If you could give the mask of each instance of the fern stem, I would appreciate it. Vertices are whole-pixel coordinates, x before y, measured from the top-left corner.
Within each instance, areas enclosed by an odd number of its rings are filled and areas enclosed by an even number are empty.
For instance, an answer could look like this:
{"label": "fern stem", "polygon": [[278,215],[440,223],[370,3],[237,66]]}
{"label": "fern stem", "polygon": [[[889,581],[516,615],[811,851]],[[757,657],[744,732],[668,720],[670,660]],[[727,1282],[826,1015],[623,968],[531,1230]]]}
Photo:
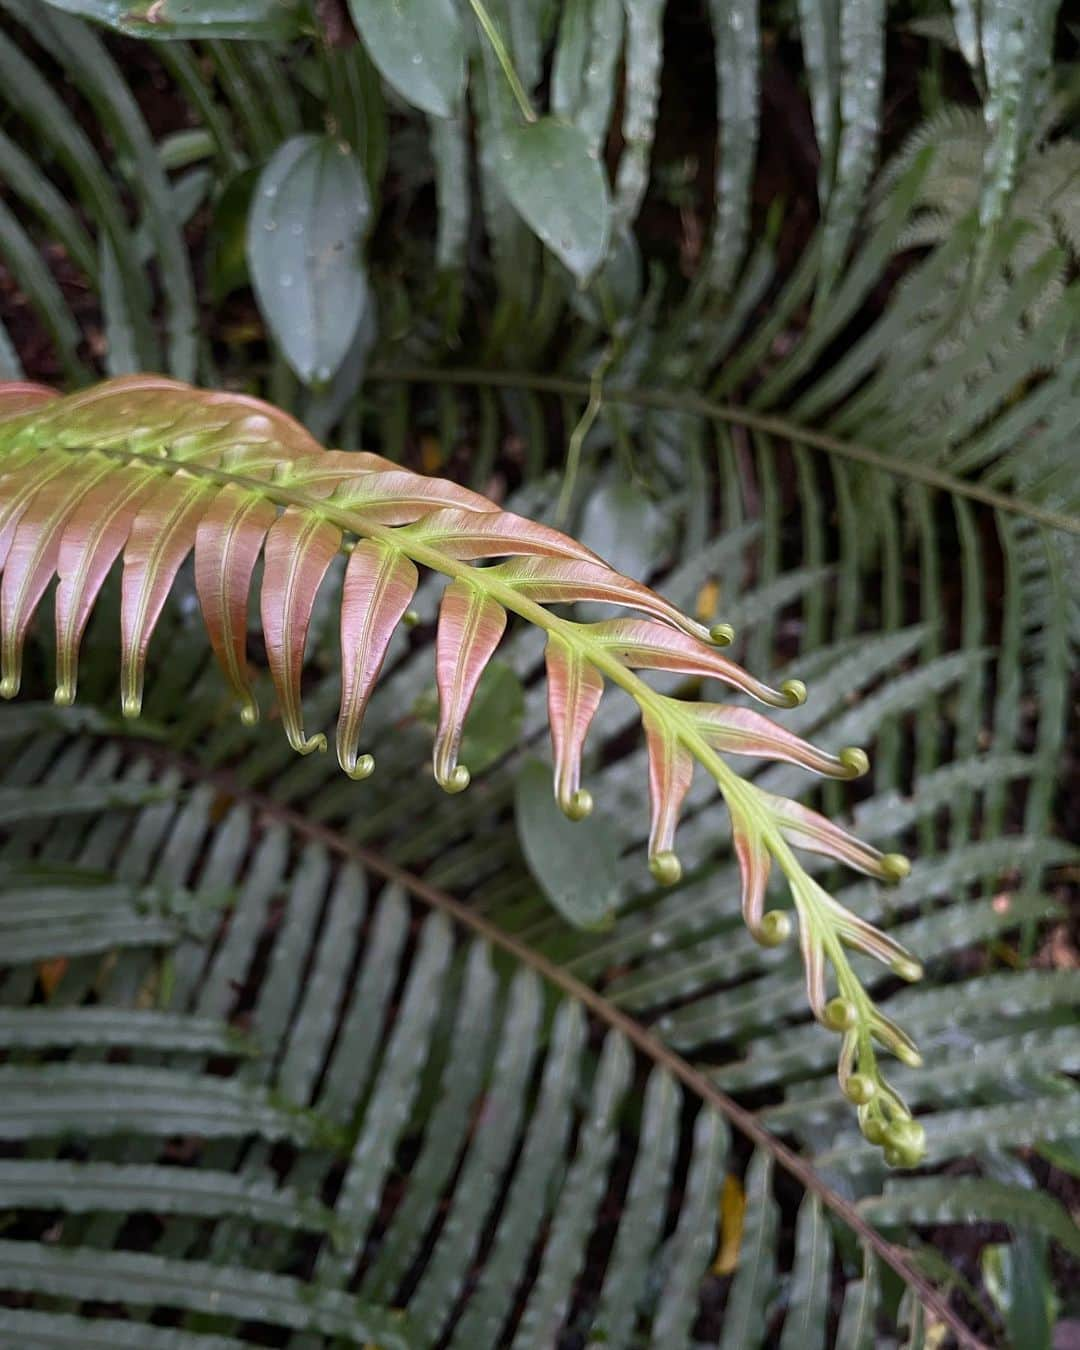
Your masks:
{"label": "fern stem", "polygon": [[[739,405],[716,402],[696,393],[663,389],[607,386],[604,390],[604,400],[647,408],[670,409],[764,432],[827,454],[849,460],[1041,523],[1049,528],[1080,535],[1080,519],[954,476],[925,464],[894,457],[857,442],[846,441],[777,416],[754,411]],[[517,388],[587,399],[590,385],[582,380],[523,372],[443,368],[374,366],[367,377],[378,381]]]}
{"label": "fern stem", "polygon": [[530,123],[537,122],[537,115],[531,103],[514,66],[506,45],[492,17],[481,0],[470,0],[477,21],[492,48],[514,97],[525,120]]}
{"label": "fern stem", "polygon": [[561,527],[568,518],[578,475],[584,443],[603,405],[603,379],[612,362],[614,355],[614,345],[609,345],[597,362],[589,382],[589,395],[588,402],[569,439],[564,475],[553,519],[556,526]]}

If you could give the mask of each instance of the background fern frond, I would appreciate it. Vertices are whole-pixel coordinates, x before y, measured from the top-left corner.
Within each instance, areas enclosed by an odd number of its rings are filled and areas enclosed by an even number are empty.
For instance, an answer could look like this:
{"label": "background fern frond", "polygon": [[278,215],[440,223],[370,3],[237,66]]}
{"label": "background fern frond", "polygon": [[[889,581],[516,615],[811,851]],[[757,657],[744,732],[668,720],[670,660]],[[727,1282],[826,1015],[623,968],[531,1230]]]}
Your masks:
{"label": "background fern frond", "polygon": [[[620,1030],[610,1030],[600,1049],[587,1019],[603,1002],[581,1004],[538,981],[527,960],[510,980],[486,943],[456,935],[439,912],[423,919],[396,884],[374,889],[345,840],[306,826],[290,848],[291,816],[243,794],[213,819],[214,792],[196,779],[190,795],[140,806],[106,852],[104,833],[117,814],[86,815],[63,849],[55,827],[39,841],[42,856],[63,857],[74,887],[85,886],[88,866],[139,879],[195,877],[212,898],[227,889],[234,901],[217,941],[150,934],[116,958],[67,958],[43,1010],[6,1014],[0,1032],[30,1060],[13,1070],[0,1122],[4,1135],[42,1140],[37,1160],[14,1160],[0,1169],[0,1202],[24,1215],[61,1208],[64,1235],[55,1257],[37,1257],[35,1243],[9,1242],[2,1287],[84,1301],[95,1257],[100,1279],[137,1322],[154,1306],[200,1314],[199,1330],[245,1343],[251,1322],[334,1335],[353,1317],[352,1332],[428,1345],[457,1319],[452,1341],[499,1334],[511,1315],[521,1341],[563,1324],[572,1306],[577,1327],[625,1344],[637,1326],[670,1344],[686,1343],[709,1253],[729,1138],[710,1106],[697,1111],[690,1158],[680,1163],[675,1146],[677,1121],[695,1122],[695,1109],[662,1060],[649,1072],[637,1159],[627,1179],[612,1167],[616,1133],[635,1129],[619,1105],[629,1087],[633,1055]],[[761,1330],[759,1293],[777,1256],[771,1167],[760,1156],[749,1173],[746,1230],[760,1246],[760,1260],[747,1245],[732,1298]],[[298,1285],[260,1267],[285,1264],[292,1243],[320,1241],[314,1276],[320,1311],[304,1318]],[[155,1215],[160,1235],[144,1255],[114,1249],[122,1218],[141,1210]],[[47,1160],[66,1138],[66,1117],[54,1117],[50,1082],[63,1091],[84,1145],[79,1161]],[[101,1036],[91,1042],[66,1009],[91,985],[98,993]],[[510,1305],[524,1248],[537,1239],[543,1253],[518,1313]],[[45,1310],[0,1313],[5,1330],[61,1331]],[[135,747],[119,782],[142,770],[154,783],[171,781],[174,771]],[[196,1153],[179,1169],[157,1141],[197,1135]],[[626,1187],[626,1210],[616,1232],[602,1219],[604,1199]],[[102,1056],[123,1043],[140,1047],[121,1079]],[[9,1008],[27,968],[5,964],[0,995]],[[268,951],[264,927],[275,892],[285,901]],[[476,1293],[459,1309],[460,1280],[480,1261]],[[33,1047],[68,1047],[68,1062],[34,1062]],[[243,1037],[219,1020],[248,1003]],[[409,1290],[405,1315],[383,1312],[401,1287]],[[333,1178],[330,1209],[306,1198]],[[412,1157],[407,1190],[394,1181],[402,1155]],[[581,1283],[587,1239],[601,1261]],[[358,1267],[358,1299],[336,1292]],[[113,1139],[123,1131],[125,1162],[112,1162]],[[413,891],[432,904],[432,888],[413,880]],[[170,1012],[136,1011],[147,999]],[[646,1267],[661,1273],[658,1285],[641,1277]],[[468,913],[444,897],[450,915]],[[493,1240],[481,1237],[496,1215]]]}

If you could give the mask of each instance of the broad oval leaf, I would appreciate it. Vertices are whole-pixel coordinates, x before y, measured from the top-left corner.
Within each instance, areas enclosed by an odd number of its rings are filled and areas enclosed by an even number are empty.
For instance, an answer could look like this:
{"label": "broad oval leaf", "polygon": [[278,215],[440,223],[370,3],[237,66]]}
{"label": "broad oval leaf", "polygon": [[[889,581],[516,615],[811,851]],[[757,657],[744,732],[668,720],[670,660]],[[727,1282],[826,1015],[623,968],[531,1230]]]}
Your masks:
{"label": "broad oval leaf", "polygon": [[249,269],[261,311],[290,365],[307,384],[325,385],[346,357],[369,299],[361,249],[370,214],[367,184],[360,162],[348,148],[326,136],[303,135],[286,140],[260,174],[248,223],[247,250]]}
{"label": "broad oval leaf", "polygon": [[456,110],[464,88],[466,71],[463,33],[454,0],[370,0],[350,0],[350,12],[375,65],[390,85],[411,104],[437,117],[451,117]]}
{"label": "broad oval leaf", "polygon": [[127,34],[146,38],[183,39],[201,38],[284,39],[296,36],[300,30],[301,0],[48,0],[54,7],[101,23]]}
{"label": "broad oval leaf", "polygon": [[499,180],[516,210],[547,247],[551,249],[581,283],[586,282],[605,257],[610,235],[611,204],[606,177],[599,160],[591,154],[584,133],[578,128],[546,117],[534,123],[509,127],[503,131],[495,163]]}
{"label": "broad oval leaf", "polygon": [[525,762],[517,779],[515,798],[516,830],[531,873],[551,903],[568,922],[581,929],[601,929],[609,926],[620,901],[618,874],[619,844],[613,831],[607,827],[601,813],[594,815],[587,826],[567,818],[552,795],[550,769],[537,759]]}

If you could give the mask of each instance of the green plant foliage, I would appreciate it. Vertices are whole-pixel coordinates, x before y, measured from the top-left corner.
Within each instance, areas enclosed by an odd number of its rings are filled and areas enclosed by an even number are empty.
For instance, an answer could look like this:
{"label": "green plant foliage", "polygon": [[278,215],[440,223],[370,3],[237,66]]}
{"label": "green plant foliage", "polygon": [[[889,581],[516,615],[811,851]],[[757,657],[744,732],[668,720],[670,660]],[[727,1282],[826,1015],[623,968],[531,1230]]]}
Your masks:
{"label": "green plant foliage", "polygon": [[[879,881],[897,882],[911,871],[907,858],[870,847],[817,812],[748,783],[718,752],[773,761],[843,781],[864,775],[870,762],[857,746],[827,753],[752,708],[673,696],[654,689],[636,671],[711,679],[776,710],[803,704],[806,685],[791,679],[772,689],[715,649],[734,640],[730,625],[703,626],[572,538],[449,482],[405,471],[382,457],[323,450],[293,421],[266,404],[151,376],[132,376],[65,399],[40,386],[20,382],[0,389],[0,520],[6,552],[0,600],[0,695],[13,698],[20,690],[24,637],[55,568],[56,703],[75,702],[82,637],[112,563],[122,552],[120,705],[128,718],[140,715],[149,641],[183,560],[193,549],[196,587],[211,645],[249,726],[260,716],[247,669],[245,622],[253,573],[261,558],[260,612],[263,641],[288,744],[302,755],[327,748],[327,738],[304,730],[302,672],[311,617],[330,568],[347,555],[340,597],[341,698],[335,742],[340,766],[355,781],[371,776],[375,760],[358,749],[363,720],[394,632],[418,590],[418,564],[446,577],[434,649],[438,712],[432,763],[435,780],[451,795],[467,789],[473,772],[461,759],[466,717],[512,614],[543,631],[556,803],[571,823],[590,815],[593,800],[581,783],[582,752],[607,682],[631,696],[644,726],[649,790],[649,868],[658,883],[673,886],[683,874],[674,839],[697,766],[714,780],[729,811],[746,927],[759,944],[778,947],[793,931],[790,915],[765,905],[772,866],[785,876],[794,903],[809,1005],[820,1024],[841,1036],[838,1075],[843,1093],[857,1106],[861,1130],[892,1164],[914,1165],[922,1157],[922,1130],[878,1069],[882,1048],[912,1067],[921,1063],[914,1042],[876,1007],[852,968],[848,951],[871,956],[905,981],[921,978],[921,966],[903,945],[839,904],[806,870],[797,853],[827,856]],[[598,872],[587,882],[547,856],[574,850],[568,831],[535,808],[528,779],[519,787],[518,812],[526,854],[565,917],[594,927],[610,920],[615,850],[596,853]],[[648,616],[587,623],[558,616],[550,607],[584,602],[620,606]],[[496,567],[475,565],[494,556],[510,559]]]}
{"label": "green plant foliage", "polygon": [[352,153],[329,137],[297,136],[284,142],[256,179],[247,228],[247,250],[252,282],[262,310],[290,365],[307,384],[326,385],[342,364],[360,326],[368,300],[367,283],[359,261],[370,211],[362,166]]}
{"label": "green plant foliage", "polygon": [[581,283],[587,280],[603,260],[608,246],[610,206],[603,169],[590,151],[582,130],[547,119],[503,129],[497,141],[496,158],[498,179],[518,213]]}
{"label": "green plant foliage", "polygon": [[[828,745],[867,743],[874,768],[858,789],[830,783],[801,799],[916,864],[894,890],[843,880],[824,857],[808,868],[847,907],[927,959],[924,981],[908,990],[870,962],[854,968],[879,1007],[917,1038],[925,1063],[893,1078],[927,1138],[919,1174],[891,1173],[855,1130],[834,1083],[837,1038],[809,1019],[798,953],[757,947],[741,928],[733,839],[698,781],[685,799],[678,885],[662,892],[640,866],[648,819],[647,761],[625,699],[601,704],[582,765],[612,869],[608,928],[582,933],[555,913],[521,826],[529,762],[548,755],[543,657],[535,636],[511,631],[500,654],[516,694],[468,746],[482,773],[468,794],[448,800],[417,767],[430,744],[436,586],[417,590],[415,628],[396,634],[364,727],[380,771],[357,786],[325,755],[294,756],[276,724],[240,727],[207,652],[190,578],[182,570],[155,637],[144,717],[134,730],[116,716],[116,595],[107,587],[85,639],[78,709],[14,704],[0,714],[0,1044],[3,1048],[0,1343],[189,1350],[349,1344],[570,1344],[889,1347],[933,1341],[950,1315],[959,1345],[1045,1344],[1056,1314],[1051,1276],[1077,1247],[1075,1220],[1037,1186],[1046,1166],[1077,1168],[1077,972],[1029,963],[1077,861],[1060,837],[1070,676],[1080,635],[1075,160],[1066,72],[1049,64],[1056,6],[956,3],[924,16],[968,61],[981,107],[932,113],[882,176],[872,177],[882,127],[886,6],[801,0],[782,16],[754,4],[701,7],[702,70],[717,69],[715,125],[702,127],[697,168],[671,156],[669,89],[679,89],[674,7],[655,1],[487,6],[518,90],[468,8],[460,7],[465,84],[450,117],[415,115],[357,3],[360,45],[324,48],[307,7],[273,6],[279,47],[217,39],[252,35],[266,5],[165,6],[127,28],[154,38],[155,75],[190,107],[188,143],[152,134],[105,29],[119,7],[1,0],[0,253],[57,356],[53,383],[145,368],[270,396],[327,443],[369,449],[466,481],[522,515],[557,523],[642,577],[695,618],[735,625],[740,661],[812,691],[786,724]],[[372,216],[350,282],[369,286],[364,314],[328,387],[301,388],[277,327],[245,305],[250,187],[290,137],[333,137],[363,174]],[[612,209],[603,250],[586,238],[584,287],[502,181],[500,137],[537,126],[572,128]],[[809,241],[753,192],[762,68],[777,39],[802,58],[816,144],[821,224]],[[333,605],[314,613],[303,682],[307,733],[332,735],[341,691]],[[735,1275],[713,1274],[723,1177],[740,1179],[748,1205]],[[702,227],[690,286],[655,263],[656,219],[674,255],[677,218]],[[101,325],[43,263],[56,241],[103,309]],[[808,791],[790,766],[750,762],[748,780],[773,795]],[[203,229],[223,263],[219,292],[194,309]],[[30,637],[26,685],[42,697],[52,688],[52,642]],[[596,860],[559,844],[559,874],[580,883]],[[19,377],[19,334],[0,331],[0,375]],[[556,174],[547,222],[568,206]],[[660,677],[662,693],[712,693]],[[951,1268],[951,1240],[979,1258]]]}
{"label": "green plant foliage", "polygon": [[[227,887],[235,898],[224,944],[207,967],[200,942],[150,940],[128,948],[109,977],[93,1043],[59,998],[46,1010],[6,1013],[4,1047],[83,1044],[90,1062],[8,1068],[1,1128],[6,1138],[46,1136],[60,1146],[71,1127],[103,1160],[11,1162],[0,1175],[0,1207],[26,1211],[62,1209],[72,1241],[54,1255],[25,1243],[7,1244],[1,1286],[74,1298],[107,1296],[135,1311],[157,1305],[203,1315],[202,1331],[238,1329],[249,1321],[389,1345],[432,1344],[449,1316],[497,1200],[506,1194],[487,1268],[455,1339],[465,1346],[478,1328],[500,1329],[509,1312],[523,1247],[558,1213],[522,1325],[533,1328],[560,1322],[611,1175],[617,1126],[631,1081],[632,1051],[618,1032],[610,1032],[597,1059],[589,1049],[585,1011],[571,999],[554,997],[528,968],[509,980],[497,973],[489,944],[457,934],[441,913],[424,919],[412,942],[410,905],[395,885],[369,897],[364,870],[311,838],[291,863],[288,826],[277,825],[261,838],[256,815],[240,803],[212,823],[212,793],[205,786],[132,818],[115,864],[125,875],[183,876],[211,837],[207,884]],[[643,1266],[661,1241],[664,1213],[679,1181],[671,1148],[683,1102],[678,1086],[658,1067],[647,1085],[641,1156],[630,1182],[635,1199],[608,1281],[629,1283],[635,1294],[616,1309],[628,1326],[677,1299],[686,1311],[695,1285],[681,1262],[641,1308]],[[411,1169],[412,1183],[366,1264],[359,1300],[343,1293],[402,1142],[419,1130],[424,1141]],[[221,1023],[235,997],[234,977],[254,968],[271,894],[282,887],[286,917],[258,990],[249,1035],[239,1039]],[[706,1255],[714,1217],[707,1199],[723,1159],[725,1132],[700,1126],[692,1168],[709,1170],[679,1230]],[[137,1155],[155,1156],[155,1139],[185,1134],[203,1139],[197,1168],[105,1162],[120,1131]],[[172,1228],[150,1252],[101,1254],[124,1215],[153,1212]],[[312,1300],[295,1281],[258,1270],[260,1247],[286,1266],[291,1243],[322,1239]],[[135,1044],[171,1067],[118,1072],[97,1057],[112,1044]],[[404,1314],[384,1312],[432,1231],[439,1233]],[[60,1331],[53,1314],[2,1313],[6,1333]],[[289,1169],[296,1190],[280,1187],[268,1146],[284,1136],[295,1146]],[[333,1211],[309,1199],[323,1177],[345,1163]],[[174,1013],[120,1010],[141,984]],[[194,1259],[196,1220],[212,1224],[213,1265]],[[211,1055],[238,1063],[235,1077],[201,1074],[194,1067]],[[78,876],[95,849],[77,845],[69,867]],[[89,831],[98,838],[119,816],[104,812]],[[72,961],[60,983],[81,980]],[[393,1032],[380,1034],[395,1002]],[[438,1216],[450,1177],[449,1212]]]}
{"label": "green plant foliage", "polygon": [[411,104],[436,117],[448,118],[456,112],[465,82],[465,42],[456,6],[449,0],[403,0],[390,7],[375,0],[350,0],[350,8],[358,30],[376,66],[391,86]]}
{"label": "green plant foliage", "polygon": [[[365,48],[312,49],[283,75],[260,45],[210,41],[210,80],[182,41],[159,48],[210,130],[215,154],[233,169],[249,154],[261,168],[290,134],[334,135],[364,164],[376,216],[385,163],[383,94],[363,49],[397,95],[428,114],[440,208],[439,268],[461,268],[468,213],[468,150],[453,122],[470,111],[477,121],[482,204],[499,286],[509,324],[524,319],[536,351],[561,308],[573,303],[573,287],[615,261],[642,203],[649,177],[666,171],[653,155],[663,57],[662,6],[653,0],[624,9],[616,0],[562,6],[557,25],[542,8],[499,3],[473,6],[467,22],[442,0],[414,0],[390,10],[355,0],[350,11]],[[885,7],[876,0],[841,5],[808,0],[797,11],[820,161],[819,183],[823,222],[817,280],[819,306],[844,270],[874,168],[882,108]],[[960,5],[955,16],[962,46],[984,97],[985,150],[975,178],[981,230],[975,256],[976,281],[984,279],[1009,210],[1022,162],[1053,102],[1049,54],[1057,5],[1051,0],[1027,10],[1002,2],[975,22]],[[710,10],[717,79],[716,178],[704,288],[737,310],[734,286],[745,263],[758,135],[761,18],[756,0]],[[201,39],[285,37],[314,28],[299,6],[207,0],[136,6],[69,1],[56,6],[146,36]],[[90,98],[109,97],[132,135],[140,116],[98,45],[63,13],[40,15],[23,0],[3,0],[7,9],[26,22],[49,56],[68,62]],[[140,367],[158,367],[149,347],[148,290],[115,232],[123,213],[107,205],[100,181],[90,203],[93,220],[103,208],[124,285],[117,293]],[[364,227],[353,221],[335,267],[352,298],[340,316],[322,321],[335,352],[348,350],[366,268],[358,243]],[[22,258],[17,270],[47,318],[75,377],[78,360],[58,302],[7,221],[5,253]],[[296,358],[292,331],[260,286],[258,296],[272,337],[304,380],[325,383],[324,368]],[[520,221],[567,267],[573,278],[547,275],[542,305],[530,292],[534,256]],[[308,259],[324,254],[315,212],[299,222],[298,246]],[[25,84],[37,78],[27,65],[10,89],[16,107],[33,115],[47,91],[29,97]],[[548,116],[538,118],[534,106],[546,53],[553,63]],[[609,174],[600,155],[619,107],[621,151]],[[160,212],[160,174],[146,162],[144,145],[135,190],[152,190]],[[167,286],[184,273],[175,244],[162,238]],[[70,114],[54,106],[43,111],[47,137],[54,140]],[[292,91],[295,81],[320,90],[332,116]],[[189,354],[178,352],[168,368],[183,379],[196,374]],[[363,360],[341,377],[348,393],[357,393]],[[192,306],[178,290],[179,324]],[[113,371],[132,367],[118,358]]]}

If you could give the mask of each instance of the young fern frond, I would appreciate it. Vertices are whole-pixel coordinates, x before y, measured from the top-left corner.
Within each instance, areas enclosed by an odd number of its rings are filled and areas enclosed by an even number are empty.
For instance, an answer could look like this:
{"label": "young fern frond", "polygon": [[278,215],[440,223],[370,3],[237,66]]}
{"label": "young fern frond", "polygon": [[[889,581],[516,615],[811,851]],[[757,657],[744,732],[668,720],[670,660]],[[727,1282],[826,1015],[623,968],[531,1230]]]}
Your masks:
{"label": "young fern frond", "polygon": [[[673,838],[696,763],[715,780],[731,812],[746,923],[756,940],[776,945],[792,931],[786,912],[765,910],[766,882],[774,861],[788,880],[796,911],[810,1006],[818,1022],[842,1035],[839,1078],[868,1139],[883,1146],[889,1162],[911,1165],[923,1155],[921,1129],[879,1071],[875,1042],[910,1064],[919,1062],[913,1043],[877,1009],[850,966],[848,950],[866,952],[911,981],[921,969],[903,948],[835,901],[800,865],[795,850],[824,854],[885,882],[906,876],[908,861],[863,844],[817,813],[767,792],[736,774],[722,753],[786,761],[839,780],[858,777],[869,765],[861,749],[827,754],[747,707],[687,701],[657,692],[635,672],[647,669],[714,678],[773,708],[796,707],[807,695],[799,680],[771,690],[716,650],[733,636],[724,624],[707,629],[561,532],[506,512],[468,488],[413,473],[373,454],[324,451],[297,422],[262,402],[238,395],[205,392],[156,376],[121,378],[64,399],[32,384],[0,385],[0,692],[9,699],[19,691],[22,644],[35,610],[56,575],[57,702],[75,699],[79,642],[103,582],[121,552],[121,695],[125,715],[139,714],[149,639],[179,568],[194,549],[196,588],[213,649],[248,723],[257,717],[245,653],[249,588],[260,553],[264,561],[260,600],[266,651],[286,736],[300,754],[326,747],[325,737],[304,730],[300,681],[307,635],[318,591],[338,553],[348,553],[341,606],[342,689],[336,751],[345,773],[366,778],[375,762],[358,750],[363,714],[393,634],[416,592],[419,565],[447,576],[435,642],[440,711],[434,751],[434,777],[450,793],[469,786],[469,770],[458,758],[464,721],[479,680],[513,613],[545,631],[556,798],[569,817],[582,819],[593,805],[581,781],[581,751],[607,679],[633,697],[643,718],[650,769],[650,869],[659,883],[674,884],[682,875]],[[581,600],[604,601],[637,610],[644,618],[578,623],[547,608]],[[476,559],[509,558],[507,562],[477,568]]]}

